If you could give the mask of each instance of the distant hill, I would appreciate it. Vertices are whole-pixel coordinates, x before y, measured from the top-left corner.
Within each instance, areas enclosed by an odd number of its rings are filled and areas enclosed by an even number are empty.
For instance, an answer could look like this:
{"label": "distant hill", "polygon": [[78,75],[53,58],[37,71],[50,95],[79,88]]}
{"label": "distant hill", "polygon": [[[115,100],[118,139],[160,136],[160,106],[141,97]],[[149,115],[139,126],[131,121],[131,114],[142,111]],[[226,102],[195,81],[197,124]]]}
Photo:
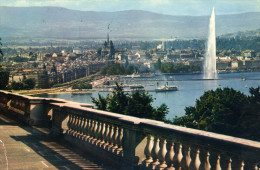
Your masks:
{"label": "distant hill", "polygon": [[[209,16],[175,16],[165,15],[144,11],[136,10],[113,12],[103,12],[83,11],[73,10],[57,7],[6,7],[2,6],[0,9],[0,37],[17,37],[40,38],[53,38],[74,39],[97,38],[106,38],[107,26],[110,23],[111,34],[110,32],[112,38],[139,38],[143,39],[150,38],[206,38],[208,30]],[[254,13],[249,13],[226,15],[221,15],[216,17],[216,29],[217,35],[221,35],[235,32],[255,30],[260,28],[260,13]]]}
{"label": "distant hill", "polygon": [[241,31],[233,33],[231,33],[219,36],[219,38],[237,38],[235,37],[241,38],[256,37],[260,37],[260,29],[256,29],[258,30],[245,31]]}

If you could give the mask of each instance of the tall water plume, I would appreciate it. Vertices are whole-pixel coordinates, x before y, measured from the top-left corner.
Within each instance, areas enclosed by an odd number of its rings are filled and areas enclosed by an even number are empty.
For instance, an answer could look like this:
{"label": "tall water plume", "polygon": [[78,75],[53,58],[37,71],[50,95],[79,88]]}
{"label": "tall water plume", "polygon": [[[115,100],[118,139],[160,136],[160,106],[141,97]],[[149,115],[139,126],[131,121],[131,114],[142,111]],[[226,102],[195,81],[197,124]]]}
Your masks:
{"label": "tall water plume", "polygon": [[218,75],[217,76],[216,63],[216,43],[215,26],[215,9],[213,6],[213,8],[210,20],[209,28],[209,32],[207,46],[207,50],[204,58],[204,73],[203,78],[206,79],[217,79]]}

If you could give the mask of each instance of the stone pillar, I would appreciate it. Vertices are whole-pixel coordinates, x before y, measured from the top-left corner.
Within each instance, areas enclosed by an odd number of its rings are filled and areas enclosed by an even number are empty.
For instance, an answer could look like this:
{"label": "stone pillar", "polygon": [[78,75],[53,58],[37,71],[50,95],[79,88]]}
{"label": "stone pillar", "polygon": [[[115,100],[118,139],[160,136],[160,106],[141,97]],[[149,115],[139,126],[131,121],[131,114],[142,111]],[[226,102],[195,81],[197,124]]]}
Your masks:
{"label": "stone pillar", "polygon": [[30,111],[29,115],[30,113],[29,121],[29,125],[43,125],[45,120],[47,119],[47,115],[45,107],[45,103],[44,99],[37,98],[35,99],[30,99],[30,103],[29,101],[30,107]]}
{"label": "stone pillar", "polygon": [[51,134],[55,136],[59,136],[63,134],[64,132],[68,130],[68,115],[65,109],[66,108],[63,108],[62,104],[53,104],[52,109],[52,125]]}
{"label": "stone pillar", "polygon": [[123,136],[123,160],[125,160],[121,163],[121,167],[123,167],[127,169],[136,169],[138,165],[140,165],[145,158],[146,158],[144,151],[146,144],[147,143],[145,135],[142,132],[139,124],[134,124],[125,126],[125,124],[124,123]]}

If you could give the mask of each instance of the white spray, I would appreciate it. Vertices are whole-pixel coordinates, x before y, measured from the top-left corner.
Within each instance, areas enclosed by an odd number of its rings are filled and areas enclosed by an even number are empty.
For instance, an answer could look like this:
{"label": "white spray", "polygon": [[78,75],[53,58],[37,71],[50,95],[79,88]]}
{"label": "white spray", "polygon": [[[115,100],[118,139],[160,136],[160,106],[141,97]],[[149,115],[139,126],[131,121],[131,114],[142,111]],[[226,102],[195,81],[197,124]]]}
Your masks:
{"label": "white spray", "polygon": [[204,61],[204,73],[203,78],[206,79],[217,79],[218,75],[217,77],[216,62],[216,43],[215,26],[215,9],[213,6],[213,8],[210,20],[209,29],[209,33],[207,45],[207,49]]}

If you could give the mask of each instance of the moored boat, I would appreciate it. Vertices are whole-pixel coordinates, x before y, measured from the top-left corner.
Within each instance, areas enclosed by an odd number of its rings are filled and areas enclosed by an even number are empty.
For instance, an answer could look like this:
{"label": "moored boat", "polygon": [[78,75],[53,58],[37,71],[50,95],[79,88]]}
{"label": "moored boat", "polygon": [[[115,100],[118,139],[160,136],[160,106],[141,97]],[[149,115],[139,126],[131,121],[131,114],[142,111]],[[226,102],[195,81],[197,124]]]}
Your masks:
{"label": "moored boat", "polygon": [[173,91],[177,91],[178,90],[177,86],[170,86],[164,85],[166,86],[162,86],[160,87],[155,89],[156,92],[160,92]]}

